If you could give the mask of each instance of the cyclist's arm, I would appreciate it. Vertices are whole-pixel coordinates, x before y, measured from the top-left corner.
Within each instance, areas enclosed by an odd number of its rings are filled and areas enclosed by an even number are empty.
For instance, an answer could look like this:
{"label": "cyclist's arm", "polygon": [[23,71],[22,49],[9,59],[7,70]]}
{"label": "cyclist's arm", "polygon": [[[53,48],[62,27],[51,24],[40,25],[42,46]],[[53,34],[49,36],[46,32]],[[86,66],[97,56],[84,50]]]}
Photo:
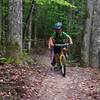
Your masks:
{"label": "cyclist's arm", "polygon": [[50,48],[54,46],[54,40],[52,36],[49,38],[48,47],[49,48]]}
{"label": "cyclist's arm", "polygon": [[69,42],[72,46],[73,42],[72,39],[68,34],[66,35],[69,40]]}
{"label": "cyclist's arm", "polygon": [[55,39],[54,39],[56,35],[56,33],[54,32],[49,39],[48,47],[50,47],[48,48],[54,47]]}

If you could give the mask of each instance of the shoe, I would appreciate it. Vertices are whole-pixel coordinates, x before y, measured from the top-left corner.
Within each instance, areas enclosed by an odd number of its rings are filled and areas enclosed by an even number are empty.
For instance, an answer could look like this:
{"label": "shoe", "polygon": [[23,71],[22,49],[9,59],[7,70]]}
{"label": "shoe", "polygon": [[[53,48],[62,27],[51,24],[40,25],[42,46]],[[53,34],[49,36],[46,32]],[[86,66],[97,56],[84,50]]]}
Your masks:
{"label": "shoe", "polygon": [[54,62],[51,62],[51,65],[54,66],[55,66]]}
{"label": "shoe", "polygon": [[54,66],[54,71],[58,71],[58,65],[56,63]]}

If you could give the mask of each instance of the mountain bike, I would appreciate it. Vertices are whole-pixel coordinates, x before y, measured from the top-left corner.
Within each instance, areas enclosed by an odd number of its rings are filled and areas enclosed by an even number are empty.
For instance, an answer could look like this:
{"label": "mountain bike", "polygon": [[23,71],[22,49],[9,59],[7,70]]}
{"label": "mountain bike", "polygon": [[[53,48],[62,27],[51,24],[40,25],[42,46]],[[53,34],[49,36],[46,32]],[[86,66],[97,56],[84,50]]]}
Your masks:
{"label": "mountain bike", "polygon": [[[56,64],[58,68],[60,66],[62,76],[65,77],[66,73],[66,61],[68,57],[68,55],[66,51],[67,47],[68,49],[70,45],[68,44],[55,44],[55,46],[60,47],[60,52],[57,57],[59,57],[58,61],[57,59],[55,66]],[[55,57],[55,59],[56,59],[56,58]]]}

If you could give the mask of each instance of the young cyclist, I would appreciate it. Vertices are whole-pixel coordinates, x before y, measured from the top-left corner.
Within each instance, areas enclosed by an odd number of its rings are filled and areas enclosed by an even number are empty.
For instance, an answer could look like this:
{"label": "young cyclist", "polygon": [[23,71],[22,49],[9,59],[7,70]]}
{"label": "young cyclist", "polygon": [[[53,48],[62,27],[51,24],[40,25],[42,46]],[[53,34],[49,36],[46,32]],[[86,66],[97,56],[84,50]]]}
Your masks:
{"label": "young cyclist", "polygon": [[[73,44],[72,39],[69,35],[62,30],[63,25],[62,22],[57,22],[54,27],[54,32],[49,39],[48,45],[51,50],[51,56],[52,54],[51,61],[51,65],[55,66],[53,65],[55,65],[54,56],[55,58],[56,54],[59,54],[61,49],[62,48],[60,48],[54,45],[56,44],[60,44],[69,43],[71,46]],[[65,48],[64,48],[64,49],[68,50]]]}

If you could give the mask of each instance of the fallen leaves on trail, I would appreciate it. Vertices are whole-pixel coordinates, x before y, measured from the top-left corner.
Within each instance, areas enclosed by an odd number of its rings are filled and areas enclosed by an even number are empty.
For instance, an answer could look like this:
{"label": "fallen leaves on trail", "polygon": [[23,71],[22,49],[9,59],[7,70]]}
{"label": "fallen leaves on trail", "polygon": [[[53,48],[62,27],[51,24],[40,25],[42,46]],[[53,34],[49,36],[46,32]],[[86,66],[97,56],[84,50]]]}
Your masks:
{"label": "fallen leaves on trail", "polygon": [[[48,79],[49,76],[50,80],[48,81],[48,83],[47,83],[48,85],[45,86],[50,86],[45,88],[49,88],[47,92],[49,92],[52,93],[53,92],[53,95],[56,95],[57,93],[59,94],[60,93],[60,89],[62,91],[64,90],[64,93],[66,93],[68,95],[68,98],[67,98],[68,100],[73,100],[73,99],[76,99],[76,100],[81,100],[81,97],[88,97],[89,100],[95,99],[94,100],[98,100],[99,97],[100,97],[100,87],[99,87],[100,85],[99,84],[100,84],[100,74],[98,74],[100,72],[94,69],[91,68],[67,67],[67,69],[66,69],[67,72],[66,72],[66,76],[67,76],[66,79],[63,79],[60,77],[60,75],[58,75],[55,73],[53,74],[53,72],[51,72],[51,73],[49,72],[48,73],[50,73],[50,76],[47,75],[46,74],[49,68],[48,68],[49,66],[47,66],[47,68],[45,68],[45,65],[40,65],[38,64],[38,65],[29,66],[27,65],[26,67],[25,65],[11,65],[11,64],[8,64],[8,65],[2,65],[2,66],[0,66],[0,99],[2,100],[3,99],[3,100],[39,100],[35,98],[39,98],[39,91],[41,89],[41,87],[43,87],[43,83],[42,82],[43,82],[43,80],[46,78]],[[61,81],[61,84],[57,84],[56,82],[57,82],[58,79],[58,83],[59,83],[59,81]],[[65,85],[65,87],[62,87],[62,85],[61,84],[63,84],[63,86]],[[64,89],[68,89],[68,91]],[[66,84],[64,84],[64,81]],[[53,90],[52,88],[54,88]],[[50,89],[52,90],[50,91]],[[57,85],[58,85],[58,88]],[[87,100],[87,99],[84,99]]]}
{"label": "fallen leaves on trail", "polygon": [[14,100],[22,98],[26,99],[27,98],[31,98],[36,95],[38,94],[38,90],[40,89],[40,86],[42,82],[42,78],[40,78],[44,76],[44,75],[39,73],[43,72],[39,69],[35,69],[31,68],[34,66],[30,67],[31,66],[18,65],[14,65],[8,64],[6,65],[0,66],[0,98],[5,100],[12,99]]}
{"label": "fallen leaves on trail", "polygon": [[[21,71],[21,68],[16,67],[10,64],[8,65],[6,65],[0,66],[0,97],[4,98],[2,99],[7,98],[13,98],[14,96],[15,100],[18,96],[17,95],[17,90],[20,88],[20,90],[23,90],[21,87],[23,84],[24,86],[24,81],[21,76],[22,76],[22,73],[24,75],[23,71]],[[19,91],[21,92],[23,91]]]}

